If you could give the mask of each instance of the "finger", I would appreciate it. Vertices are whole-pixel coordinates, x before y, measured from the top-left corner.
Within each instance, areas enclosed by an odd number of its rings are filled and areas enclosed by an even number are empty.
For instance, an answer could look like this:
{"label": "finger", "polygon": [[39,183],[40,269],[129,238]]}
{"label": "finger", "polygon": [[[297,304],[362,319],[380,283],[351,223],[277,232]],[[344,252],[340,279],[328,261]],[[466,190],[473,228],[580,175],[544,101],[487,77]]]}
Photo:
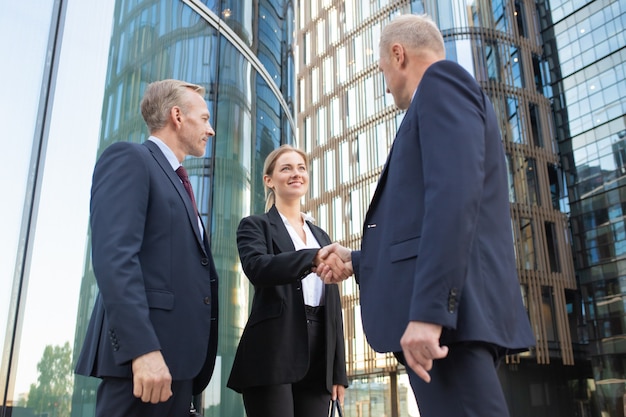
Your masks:
{"label": "finger", "polygon": [[168,400],[173,394],[172,390],[171,389],[171,384],[168,383],[167,385],[163,386],[162,390],[161,391],[160,402],[164,402]]}
{"label": "finger", "polygon": [[150,403],[155,404],[166,401],[169,399],[171,391],[171,386],[167,378],[165,378],[154,382],[152,386],[151,392]]}
{"label": "finger", "polygon": [[144,384],[142,388],[143,392],[141,398],[142,401],[146,403],[151,402],[152,400],[153,391],[151,386]]}
{"label": "finger", "polygon": [[428,372],[432,367],[432,360],[427,358],[423,355],[418,352],[414,354],[415,351],[403,349],[404,355],[408,366],[422,379],[426,382],[429,383],[431,379]]}
{"label": "finger", "polygon": [[336,385],[333,385],[331,397],[331,400],[335,401],[337,398],[337,391],[338,389]]}
{"label": "finger", "polygon": [[342,406],[344,405],[345,391],[345,387],[341,385],[339,385],[338,388],[338,397],[339,401]]}
{"label": "finger", "polygon": [[331,268],[336,278],[342,279],[346,279],[349,275],[346,267],[345,266],[343,261],[335,254],[331,254],[326,260],[326,262]]}
{"label": "finger", "polygon": [[322,247],[318,253],[321,258],[324,259],[332,253],[333,249],[336,244],[332,243],[334,244],[332,244]]}
{"label": "finger", "polygon": [[137,398],[142,398],[143,392],[143,388],[140,382],[137,378],[133,378],[133,395]]}
{"label": "finger", "polygon": [[448,354],[449,350],[448,346],[442,346],[437,345],[429,347],[429,351],[431,355],[432,359],[440,359],[445,358]]}

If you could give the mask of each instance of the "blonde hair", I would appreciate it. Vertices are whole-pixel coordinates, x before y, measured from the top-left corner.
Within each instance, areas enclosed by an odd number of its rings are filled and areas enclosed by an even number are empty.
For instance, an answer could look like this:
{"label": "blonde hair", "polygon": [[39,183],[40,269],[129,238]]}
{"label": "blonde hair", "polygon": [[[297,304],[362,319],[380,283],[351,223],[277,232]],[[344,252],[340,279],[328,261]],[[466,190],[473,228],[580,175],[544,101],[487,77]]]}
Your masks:
{"label": "blonde hair", "polygon": [[167,79],[151,83],[147,86],[142,100],[140,106],[142,115],[150,133],[160,130],[166,125],[169,113],[174,106],[179,106],[184,113],[187,108],[188,100],[185,96],[189,90],[204,96],[205,92],[205,88],[201,86],[174,79]]}
{"label": "blonde hair", "polygon": [[381,53],[389,54],[390,49],[392,44],[398,43],[410,50],[417,51],[427,49],[445,58],[445,47],[443,37],[440,31],[433,20],[427,14],[420,15],[408,14],[398,16],[385,26],[382,31],[379,44]]}
{"label": "blonde hair", "polygon": [[[290,145],[285,144],[269,153],[265,160],[263,171],[263,175],[271,177],[275,168],[278,158],[284,154],[290,152],[295,152],[303,157],[307,171],[309,164],[307,154],[301,150]],[[265,210],[268,211],[275,203],[275,195],[274,190],[268,187],[264,180],[265,198],[266,199]]]}

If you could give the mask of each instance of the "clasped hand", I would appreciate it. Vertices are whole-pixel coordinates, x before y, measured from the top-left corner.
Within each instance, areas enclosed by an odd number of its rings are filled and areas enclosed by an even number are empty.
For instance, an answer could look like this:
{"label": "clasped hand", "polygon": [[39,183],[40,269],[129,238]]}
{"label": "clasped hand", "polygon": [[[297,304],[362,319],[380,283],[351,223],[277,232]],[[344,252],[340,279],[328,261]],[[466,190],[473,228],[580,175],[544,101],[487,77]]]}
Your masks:
{"label": "clasped hand", "polygon": [[133,359],[132,363],[133,381],[133,395],[145,402],[154,404],[167,401],[172,395],[171,385],[172,379],[170,372],[160,351],[153,351]]}
{"label": "clasped hand", "polygon": [[351,250],[342,246],[337,243],[334,243],[321,248],[318,252],[313,262],[315,266],[314,271],[327,284],[338,283],[350,277],[354,272],[352,267],[351,254]]}

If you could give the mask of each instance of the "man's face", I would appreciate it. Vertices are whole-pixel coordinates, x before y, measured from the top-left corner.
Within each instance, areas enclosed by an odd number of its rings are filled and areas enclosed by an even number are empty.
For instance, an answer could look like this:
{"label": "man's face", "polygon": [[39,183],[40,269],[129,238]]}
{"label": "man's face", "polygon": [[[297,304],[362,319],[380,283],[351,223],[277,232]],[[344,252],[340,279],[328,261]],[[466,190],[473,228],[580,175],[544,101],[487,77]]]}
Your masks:
{"label": "man's face", "polygon": [[392,95],[395,103],[397,107],[404,110],[408,108],[410,104],[412,91],[410,92],[408,98],[405,89],[405,85],[406,81],[402,72],[400,64],[394,55],[390,51],[380,50],[379,69],[383,74],[385,80],[386,92]]}
{"label": "man's face", "polygon": [[210,136],[214,136],[215,133],[209,121],[210,115],[205,101],[201,95],[190,90],[186,95],[184,109],[181,113],[182,123],[178,135],[180,146],[185,155],[190,155],[198,157],[202,157],[205,153],[207,141]]}

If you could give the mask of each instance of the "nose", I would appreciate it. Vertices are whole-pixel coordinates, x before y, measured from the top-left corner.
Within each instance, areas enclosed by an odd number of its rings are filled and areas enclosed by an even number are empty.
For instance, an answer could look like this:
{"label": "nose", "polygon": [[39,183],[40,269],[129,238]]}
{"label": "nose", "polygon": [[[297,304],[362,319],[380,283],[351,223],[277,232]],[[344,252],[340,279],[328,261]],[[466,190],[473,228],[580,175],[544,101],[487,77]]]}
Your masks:
{"label": "nose", "polygon": [[213,136],[215,135],[215,131],[214,130],[209,122],[207,122],[207,135],[212,137]]}

